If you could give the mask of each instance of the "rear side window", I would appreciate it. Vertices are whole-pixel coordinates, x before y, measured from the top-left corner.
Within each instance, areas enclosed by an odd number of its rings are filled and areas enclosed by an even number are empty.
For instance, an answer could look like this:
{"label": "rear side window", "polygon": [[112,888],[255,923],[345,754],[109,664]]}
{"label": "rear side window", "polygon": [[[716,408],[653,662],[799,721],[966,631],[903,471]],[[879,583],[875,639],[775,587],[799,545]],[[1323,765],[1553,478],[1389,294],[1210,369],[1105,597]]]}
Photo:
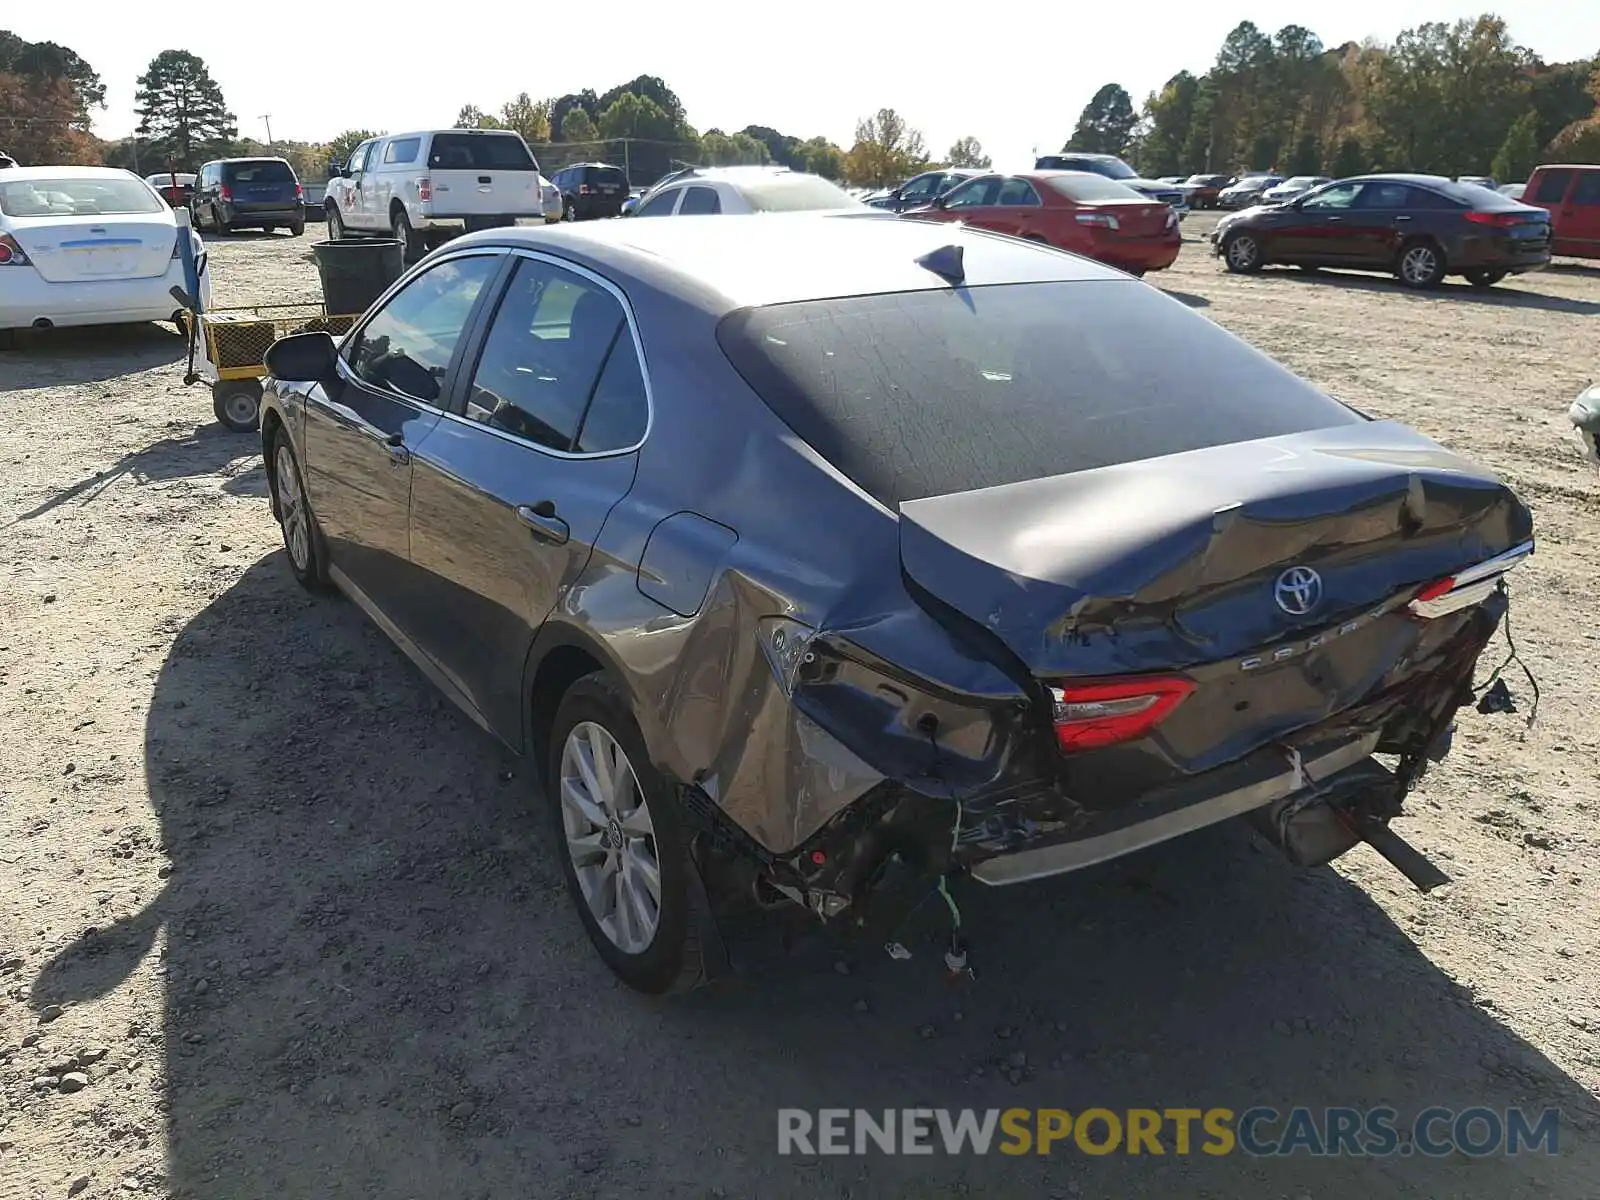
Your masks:
{"label": "rear side window", "polygon": [[716,191],[712,188],[701,186],[693,186],[686,189],[682,202],[677,215],[708,215],[721,213],[720,200]]}
{"label": "rear side window", "polygon": [[1542,173],[1531,197],[1524,197],[1540,204],[1560,203],[1564,199],[1573,174],[1571,170],[1553,170]]}
{"label": "rear side window", "polygon": [[500,304],[474,374],[466,414],[469,418],[550,450],[592,452],[622,449],[635,445],[644,432],[646,414],[642,378],[622,306],[610,292],[586,278],[548,263],[522,259]]}
{"label": "rear side window", "polygon": [[428,159],[428,167],[440,169],[516,170],[537,170],[536,164],[521,137],[514,134],[494,134],[455,132],[442,132],[434,135]]}
{"label": "rear side window", "polygon": [[1155,289],[1125,280],[988,286],[802,302],[737,311],[720,323],[717,340],[735,368],[785,423],[837,469],[885,504],[1070,473],[1214,446],[1360,422],[1361,418],[1241,341]]}
{"label": "rear side window", "polygon": [[1600,170],[1579,172],[1578,181],[1572,193],[1571,202],[1576,205],[1600,205]]}
{"label": "rear side window", "polygon": [[388,143],[383,155],[383,162],[387,163],[404,164],[415,162],[419,151],[421,139],[416,137],[393,140]]}
{"label": "rear side window", "polygon": [[274,160],[231,163],[224,165],[224,177],[234,183],[286,183],[295,181],[294,173],[287,162]]}

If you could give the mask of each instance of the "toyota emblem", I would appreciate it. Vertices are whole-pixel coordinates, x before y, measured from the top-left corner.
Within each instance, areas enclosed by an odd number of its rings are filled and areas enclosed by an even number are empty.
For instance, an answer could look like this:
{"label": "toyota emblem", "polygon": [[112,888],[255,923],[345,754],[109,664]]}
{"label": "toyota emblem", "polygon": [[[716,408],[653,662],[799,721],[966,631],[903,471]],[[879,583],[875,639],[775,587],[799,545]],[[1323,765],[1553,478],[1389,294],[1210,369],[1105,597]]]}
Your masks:
{"label": "toyota emblem", "polygon": [[1297,565],[1282,572],[1275,583],[1274,597],[1280,609],[1293,616],[1303,616],[1309,614],[1318,604],[1322,597],[1323,584],[1320,575],[1313,569]]}

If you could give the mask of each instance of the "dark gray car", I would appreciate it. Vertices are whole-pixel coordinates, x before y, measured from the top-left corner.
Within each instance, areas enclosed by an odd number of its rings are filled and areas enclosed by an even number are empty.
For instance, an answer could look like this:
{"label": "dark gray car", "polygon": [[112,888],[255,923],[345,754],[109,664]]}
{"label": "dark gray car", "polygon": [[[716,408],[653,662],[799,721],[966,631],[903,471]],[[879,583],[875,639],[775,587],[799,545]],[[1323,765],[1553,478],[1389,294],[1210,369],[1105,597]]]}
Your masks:
{"label": "dark gray car", "polygon": [[698,982],[720,961],[716,913],[732,893],[878,927],[965,876],[995,886],[1078,869],[1249,811],[1295,862],[1316,865],[1366,839],[1424,887],[1439,878],[1388,826],[1428,759],[1442,754],[1478,657],[1508,604],[1500,577],[1532,550],[1529,510],[1491,476],[1403,427],[1357,415],[1158,290],[1094,263],[1024,242],[956,227],[799,213],[715,221],[617,222],[475,233],[433,253],[388,292],[339,346],[320,333],[274,345],[261,426],[273,502],[297,578],[351,596],[473,720],[538,764],[572,892],[598,951],[625,982],[653,993]]}

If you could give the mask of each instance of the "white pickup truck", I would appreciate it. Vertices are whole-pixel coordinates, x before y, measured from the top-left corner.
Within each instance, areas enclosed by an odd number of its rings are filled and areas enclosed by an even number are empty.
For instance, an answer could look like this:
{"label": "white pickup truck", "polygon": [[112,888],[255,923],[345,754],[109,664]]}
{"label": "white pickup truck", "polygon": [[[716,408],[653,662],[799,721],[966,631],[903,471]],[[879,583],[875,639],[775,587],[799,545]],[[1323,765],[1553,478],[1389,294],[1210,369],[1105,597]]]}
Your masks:
{"label": "white pickup truck", "polygon": [[545,179],[522,137],[514,131],[453,129],[384,135],[359,144],[345,164],[331,166],[324,202],[330,239],[378,233],[402,241],[407,262],[420,257],[425,250],[463,232],[531,221],[561,219],[560,191]]}

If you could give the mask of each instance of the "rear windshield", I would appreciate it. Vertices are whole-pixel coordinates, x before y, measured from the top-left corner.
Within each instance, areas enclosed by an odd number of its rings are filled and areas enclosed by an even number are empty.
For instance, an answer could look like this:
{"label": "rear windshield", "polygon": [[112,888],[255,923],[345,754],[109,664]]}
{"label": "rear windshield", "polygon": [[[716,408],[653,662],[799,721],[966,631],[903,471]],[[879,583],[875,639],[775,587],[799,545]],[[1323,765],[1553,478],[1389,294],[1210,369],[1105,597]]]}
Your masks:
{"label": "rear windshield", "polygon": [[433,136],[428,162],[430,168],[449,169],[516,170],[537,170],[537,165],[521,137],[513,134],[438,133]]}
{"label": "rear windshield", "polygon": [[287,183],[296,181],[294,174],[288,163],[280,160],[261,160],[257,161],[230,163],[224,164],[224,177],[233,183]]}
{"label": "rear windshield", "polygon": [[852,209],[862,207],[860,202],[832,182],[816,176],[798,174],[794,175],[777,175],[740,184],[739,190],[755,212],[780,212],[808,210]]}
{"label": "rear windshield", "polygon": [[1079,203],[1090,203],[1115,200],[1134,200],[1147,201],[1148,197],[1126,185],[1103,176],[1084,172],[1068,175],[1047,177],[1046,182],[1050,188],[1067,198]]}
{"label": "rear windshield", "polygon": [[1118,158],[1089,158],[1069,156],[1047,156],[1036,163],[1037,169],[1060,169],[1086,171],[1114,179],[1125,179],[1138,178],[1138,174],[1127,164]]}
{"label": "rear windshield", "polygon": [[1354,423],[1362,419],[1257,351],[1147,284],[1110,280],[959,288],[813,301],[741,310],[723,319],[716,336],[738,372],[790,428],[836,468],[885,505],[1152,458],[1218,445]]}
{"label": "rear windshield", "polygon": [[620,187],[627,187],[627,179],[622,169],[614,167],[602,166],[583,168],[583,179],[591,185],[614,185]]}
{"label": "rear windshield", "polygon": [[145,183],[130,178],[45,178],[0,182],[0,216],[21,217],[124,215],[157,213],[168,211],[167,203],[151,191]]}
{"label": "rear windshield", "polygon": [[1513,211],[1525,207],[1522,203],[1492,188],[1474,183],[1448,182],[1435,185],[1437,190],[1478,211]]}

